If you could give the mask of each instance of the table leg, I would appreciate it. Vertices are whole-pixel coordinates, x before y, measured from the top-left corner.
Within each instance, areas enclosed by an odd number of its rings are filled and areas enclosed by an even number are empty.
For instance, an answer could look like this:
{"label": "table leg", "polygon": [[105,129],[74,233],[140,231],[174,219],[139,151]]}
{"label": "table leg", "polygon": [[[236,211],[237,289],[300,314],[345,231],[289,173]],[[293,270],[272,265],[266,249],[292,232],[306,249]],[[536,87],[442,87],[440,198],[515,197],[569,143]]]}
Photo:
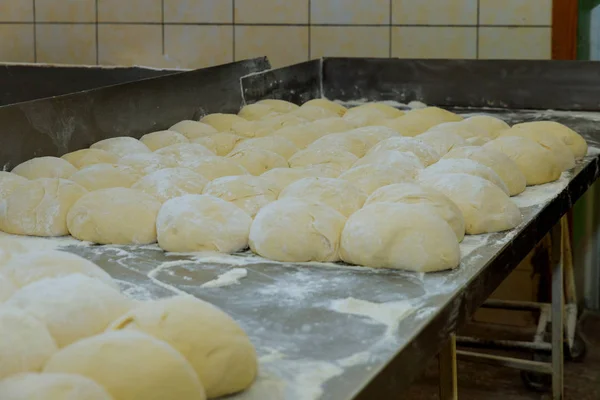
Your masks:
{"label": "table leg", "polygon": [[562,228],[562,224],[558,223],[552,228],[551,232],[552,248],[551,252],[552,284],[552,301],[551,310],[552,332],[552,396],[553,400],[559,400],[563,399],[563,347],[564,334],[563,329],[564,325],[563,304],[563,275],[562,264],[563,236],[565,233]]}
{"label": "table leg", "polygon": [[456,346],[456,339],[454,334],[452,334],[448,340],[443,346],[438,356],[439,370],[439,396],[440,400],[458,400],[457,379]]}

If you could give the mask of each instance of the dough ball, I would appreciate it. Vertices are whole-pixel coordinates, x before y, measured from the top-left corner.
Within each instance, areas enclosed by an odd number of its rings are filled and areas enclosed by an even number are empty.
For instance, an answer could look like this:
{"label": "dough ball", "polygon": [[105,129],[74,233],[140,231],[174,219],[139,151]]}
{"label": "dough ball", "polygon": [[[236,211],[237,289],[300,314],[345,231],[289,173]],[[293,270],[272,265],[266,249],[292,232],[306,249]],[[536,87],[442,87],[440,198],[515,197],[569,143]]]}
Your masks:
{"label": "dough ball", "polygon": [[347,263],[377,268],[401,269],[420,272],[430,272],[456,268],[460,262],[460,250],[456,235],[448,223],[438,216],[433,206],[422,204],[386,203],[370,204],[353,214],[346,223],[341,236],[341,259]]}
{"label": "dough ball", "polygon": [[503,153],[516,163],[518,167],[525,176],[527,185],[534,185],[547,183],[559,179],[562,172],[558,160],[552,152],[530,139],[524,137],[510,136],[496,138],[484,145],[483,148],[496,150]]}
{"label": "dough ball", "polygon": [[336,133],[348,131],[357,127],[353,124],[340,117],[333,117],[331,118],[327,118],[314,121],[309,124],[311,128],[322,134]]}
{"label": "dough ball", "polygon": [[501,189],[505,194],[509,195],[509,191],[503,180],[490,168],[473,160],[467,159],[443,159],[423,170],[420,176],[425,176],[431,174],[458,173],[464,173],[485,179],[492,183]]}
{"label": "dough ball", "polygon": [[78,200],[87,193],[86,189],[74,182],[67,180],[55,178],[41,178],[30,181],[14,190],[5,200],[0,203],[0,230],[10,234],[40,236],[62,236],[68,234],[67,225],[67,213]]}
{"label": "dough ball", "polygon": [[416,136],[415,139],[428,145],[434,149],[442,157],[454,148],[466,145],[466,142],[464,138],[456,133],[442,131],[430,130]]}
{"label": "dough ball", "polygon": [[428,131],[439,131],[448,134],[452,133],[453,134],[461,136],[465,140],[475,137],[482,136],[483,131],[479,134],[471,127],[463,123],[463,121],[456,121],[452,122],[447,122],[441,123],[430,128]]}
{"label": "dough ball", "polygon": [[403,136],[407,136],[411,137],[416,136],[428,130],[441,122],[435,119],[429,119],[426,115],[416,114],[414,110],[400,117],[381,122],[380,125],[388,127],[398,132]]}
{"label": "dough ball", "polygon": [[102,386],[90,379],[76,374],[27,373],[12,376],[0,382],[0,399],[9,400],[114,400]]}
{"label": "dough ball", "polygon": [[314,106],[321,107],[336,113],[340,117],[346,113],[347,109],[343,106],[339,104],[324,98],[317,99],[313,99],[308,101],[303,104],[303,106]]}
{"label": "dough ball", "polygon": [[214,127],[206,123],[190,120],[184,120],[175,124],[169,128],[170,131],[174,131],[179,133],[183,135],[190,140],[191,140],[213,134],[219,132]]}
{"label": "dough ball", "polygon": [[279,199],[294,198],[299,198],[311,203],[323,203],[336,210],[343,215],[347,217],[362,207],[366,199],[366,195],[348,181],[332,178],[308,177],[297,181],[291,184],[280,193]]}
{"label": "dough ball", "polygon": [[562,141],[569,147],[576,159],[580,159],[586,156],[588,146],[586,140],[576,132],[563,124],[551,121],[536,121],[517,124],[512,127],[514,129],[522,129],[524,128],[553,136]]}
{"label": "dough ball", "polygon": [[0,202],[4,199],[8,197],[14,190],[20,186],[30,181],[26,178],[9,172],[0,171]]}
{"label": "dough ball", "polygon": [[250,231],[249,245],[252,251],[265,258],[284,262],[335,261],[339,260],[339,245],[340,235],[346,221],[345,217],[334,209],[323,203],[313,203],[296,198],[286,198],[272,203],[261,209],[254,219]]}
{"label": "dough ball", "polygon": [[204,146],[214,153],[219,156],[224,156],[230,153],[237,144],[244,139],[240,136],[236,135],[232,133],[222,132],[217,133],[195,139],[191,142],[194,143],[199,144]]}
{"label": "dough ball", "polygon": [[345,150],[334,148],[308,148],[295,153],[289,160],[289,165],[293,168],[299,168],[308,166],[323,165],[338,171],[338,174],[350,168],[358,159],[354,154]]}
{"label": "dough ball", "polygon": [[16,166],[12,171],[12,173],[28,179],[49,178],[62,178],[67,179],[77,171],[75,167],[67,161],[63,159],[55,157],[37,157],[24,162]]}
{"label": "dough ball", "polygon": [[148,244],[156,242],[156,230],[155,225],[156,217],[161,206],[161,202],[152,196],[137,190],[126,188],[110,188],[91,192],[79,199],[71,208],[67,216],[67,225],[72,236],[80,240],[103,244]]}
{"label": "dough ball", "polygon": [[314,121],[327,118],[338,117],[338,115],[336,112],[329,109],[318,106],[305,104],[301,106],[297,109],[288,114],[294,115],[307,120],[308,121]]}
{"label": "dough ball", "polygon": [[381,187],[371,194],[365,202],[365,206],[375,203],[381,203],[386,202],[406,204],[426,204],[432,206],[433,211],[440,217],[448,223],[453,230],[459,242],[463,240],[465,232],[465,222],[461,211],[457,205],[439,191],[413,183],[399,183]]}
{"label": "dough ball", "polygon": [[396,183],[412,181],[414,178],[413,172],[409,170],[402,170],[392,166],[381,164],[367,164],[354,167],[341,174],[339,178],[350,182],[365,193],[369,195],[380,187]]}
{"label": "dough ball", "polygon": [[362,108],[358,107],[351,108],[344,114],[343,118],[347,121],[358,127],[362,127],[374,125],[378,125],[388,120],[389,118],[385,112],[381,110],[373,108]]}
{"label": "dough ball", "polygon": [[5,306],[19,309],[42,321],[46,326],[59,347],[63,347],[84,338],[100,333],[105,330],[112,321],[131,309],[132,302],[117,290],[101,281],[81,274],[71,274],[60,277],[43,279],[32,283],[21,288],[6,302]]}
{"label": "dough ball", "polygon": [[436,162],[440,159],[440,155],[430,146],[414,138],[398,137],[393,137],[382,141],[370,149],[369,154],[375,153],[382,150],[394,150],[402,152],[408,152],[412,153],[419,158],[419,159],[424,166],[428,166]]}
{"label": "dough ball", "polygon": [[217,156],[210,157],[204,157],[192,163],[188,167],[189,169],[201,175],[210,181],[225,176],[248,175],[248,171],[236,161],[229,158]]}
{"label": "dough ball", "polygon": [[329,134],[318,139],[308,146],[307,149],[338,149],[347,151],[361,158],[367,152],[367,146],[365,142],[355,135],[349,135],[345,133],[339,133]]}
{"label": "dough ball", "polygon": [[239,142],[233,150],[236,151],[250,149],[261,149],[268,150],[280,155],[282,157],[287,160],[300,149],[291,141],[282,137],[274,136],[265,137],[250,139]]}
{"label": "dough ball", "polygon": [[163,203],[171,198],[178,197],[188,194],[201,194],[204,188],[209,181],[201,175],[196,173],[189,169],[185,168],[168,168],[157,171],[146,176],[131,187],[154,197]]}
{"label": "dough ball", "polygon": [[261,104],[266,105],[270,107],[275,111],[281,113],[287,113],[292,111],[298,108],[299,106],[293,103],[284,100],[274,99],[265,99],[257,102],[257,104]]}
{"label": "dough ball", "polygon": [[81,169],[94,164],[116,164],[120,158],[117,155],[101,149],[82,149],[63,155],[61,158],[69,162],[78,169]]}
{"label": "dough ball", "polygon": [[182,144],[177,144],[168,146],[158,150],[153,154],[168,158],[174,161],[173,166],[186,167],[193,165],[195,162],[204,157],[215,156],[215,154],[205,147],[199,144],[193,143],[184,143]]}
{"label": "dough ball", "polygon": [[144,333],[131,331],[112,331],[84,339],[62,349],[53,355],[44,367],[44,373],[70,373],[84,376],[103,386],[115,400],[126,399],[141,399],[152,400],[167,399],[190,400],[205,400],[205,393],[202,385],[191,366],[180,353],[164,342]]}
{"label": "dough ball", "polygon": [[347,111],[346,114],[353,112],[356,112],[360,110],[376,110],[381,113],[387,118],[396,118],[401,116],[405,114],[405,112],[392,106],[379,102],[371,102],[369,103],[363,104],[352,108]]}
{"label": "dough ball", "polygon": [[27,252],[28,250],[22,242],[15,239],[9,238],[0,238],[0,267],[8,262],[15,256],[21,253]]}
{"label": "dough ball", "polygon": [[462,121],[463,117],[459,115],[444,109],[437,107],[426,107],[422,108],[414,109],[405,115],[409,115],[411,114],[424,116],[429,119],[438,123],[449,122]]}
{"label": "dough ball", "polygon": [[252,217],[264,206],[269,203],[276,200],[279,194],[279,187],[263,177],[248,175],[242,175],[238,176],[229,176],[216,179],[206,185],[203,194],[219,198],[229,202],[237,206]]}
{"label": "dough ball", "polygon": [[73,174],[70,180],[85,188],[90,191],[94,191],[102,189],[121,187],[129,188],[143,176],[141,174],[129,166],[114,164],[95,164],[84,168]]}
{"label": "dough ball", "polygon": [[288,163],[285,158],[284,158],[278,154],[271,151],[258,148],[247,148],[249,149],[234,150],[226,157],[242,166],[252,175],[259,175],[271,169],[281,167],[288,167]]}
{"label": "dough ball", "polygon": [[465,146],[452,149],[443,159],[470,159],[490,168],[498,175],[507,186],[510,196],[516,195],[524,191],[526,187],[526,180],[524,175],[520,170],[515,162],[502,153],[495,150],[481,147],[469,146]]}
{"label": "dough ball", "polygon": [[388,139],[392,137],[400,137],[400,134],[392,129],[384,126],[364,126],[366,127],[357,128],[346,132],[345,135],[360,139],[365,145],[367,151],[377,144],[382,141]]}
{"label": "dough ball", "polygon": [[469,117],[463,120],[462,123],[479,136],[485,136],[493,138],[497,137],[497,134],[502,131],[510,128],[510,126],[504,121],[498,118],[488,115],[474,115],[476,116]]}
{"label": "dough ball", "polygon": [[420,177],[419,181],[422,185],[434,188],[444,194],[458,206],[462,213],[466,224],[465,228],[467,234],[477,234],[504,231],[514,228],[522,222],[522,216],[520,210],[500,188],[483,178],[463,173],[449,173]]}
{"label": "dough ball", "polygon": [[144,135],[140,138],[140,142],[146,145],[151,151],[155,151],[162,148],[175,144],[184,143],[188,143],[189,139],[183,134],[173,130],[163,130],[150,133]]}
{"label": "dough ball", "polygon": [[277,130],[271,135],[274,137],[279,137],[287,139],[300,149],[304,149],[312,143],[327,134],[324,130],[319,129],[314,126],[315,122],[311,124],[307,124],[288,126]]}
{"label": "dough ball", "polygon": [[205,195],[187,195],[180,197],[174,198],[165,202],[159,213],[157,221],[158,241],[160,247],[165,251],[182,252],[215,251],[225,253],[231,253],[242,250],[247,247],[249,231],[252,218],[238,207],[233,204],[219,198]]}
{"label": "dough ball", "polygon": [[306,123],[306,119],[297,116],[290,113],[255,121],[249,121],[237,122],[231,127],[232,132],[237,134],[246,138],[262,137],[270,135],[274,132],[284,127],[298,125]]}
{"label": "dough ball", "polygon": [[238,115],[243,118],[250,121],[259,120],[265,117],[270,116],[275,116],[279,114],[275,111],[269,105],[256,103],[255,104],[245,105],[238,113]]}
{"label": "dough ball", "polygon": [[212,398],[234,393],[248,388],[256,378],[258,370],[256,354],[253,346],[243,329],[228,315],[211,304],[190,296],[177,296],[153,301],[144,302],[114,322],[109,329],[113,330],[140,331],[164,341],[180,352],[195,370],[206,391],[207,397]]}
{"label": "dough ball", "polygon": [[353,167],[364,165],[373,164],[397,168],[408,173],[413,177],[416,177],[424,167],[420,160],[413,153],[390,150],[381,150],[376,152],[370,153],[358,160],[353,165]]}
{"label": "dough ball", "polygon": [[210,125],[214,128],[219,132],[225,132],[232,131],[232,127],[235,123],[242,122],[248,122],[243,118],[235,114],[217,113],[207,115],[200,120],[200,122]]}
{"label": "dough ball", "polygon": [[319,177],[328,178],[337,178],[343,171],[335,167],[330,164],[319,164],[315,165],[310,165],[302,167],[294,168],[295,169],[301,169],[309,172],[315,176]]}
{"label": "dough ball", "polygon": [[123,157],[119,160],[118,164],[130,167],[138,174],[143,176],[162,169],[175,167],[176,163],[175,159],[173,159],[167,156],[162,156],[155,153],[150,153],[146,154],[134,154]]}
{"label": "dough ball", "polygon": [[119,289],[118,284],[102,269],[92,262],[84,258],[74,254],[62,251],[50,250],[37,250],[16,255],[6,264],[0,267],[0,272],[10,278],[17,287],[22,287],[45,278],[54,278],[72,274],[81,274],[101,281],[117,290]]}
{"label": "dough ball", "polygon": [[140,153],[151,153],[150,149],[144,144],[138,140],[132,137],[122,136],[124,137],[115,137],[102,140],[91,145],[90,148],[104,150],[114,154],[119,157],[123,157],[131,154]]}
{"label": "dough ball", "polygon": [[482,146],[494,139],[487,137],[482,137],[474,136],[476,137],[471,137],[465,140],[465,145],[470,146]]}
{"label": "dough ball", "polygon": [[0,274],[0,304],[2,303],[12,296],[12,295],[17,289],[17,288],[12,281],[8,277],[1,273]]}
{"label": "dough ball", "polygon": [[[59,349],[44,323],[31,315],[16,308],[1,306],[0,311],[0,360],[0,394],[3,394],[2,379],[14,374],[25,372],[39,371],[47,360]],[[0,396],[3,400],[7,400],[5,396]]]}
{"label": "dough ball", "polygon": [[273,184],[280,190],[299,180],[304,178],[320,176],[319,171],[309,170],[311,169],[295,168],[274,168],[262,174],[261,177],[266,179]]}

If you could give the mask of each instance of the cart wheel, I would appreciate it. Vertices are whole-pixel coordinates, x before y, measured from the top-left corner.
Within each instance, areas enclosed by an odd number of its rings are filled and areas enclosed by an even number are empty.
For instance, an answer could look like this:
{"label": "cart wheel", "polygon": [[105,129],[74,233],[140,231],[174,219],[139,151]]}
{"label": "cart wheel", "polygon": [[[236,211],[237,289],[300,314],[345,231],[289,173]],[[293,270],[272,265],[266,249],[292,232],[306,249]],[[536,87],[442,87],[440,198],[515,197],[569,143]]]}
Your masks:
{"label": "cart wheel", "polygon": [[[552,380],[551,375],[527,371],[521,371],[521,378],[524,384],[529,390],[537,392],[550,392],[552,385]],[[535,361],[546,362],[550,362],[552,356],[545,354],[538,354],[534,353],[532,359]]]}
{"label": "cart wheel", "polygon": [[565,358],[570,361],[577,362],[582,362],[587,354],[587,346],[585,341],[577,329],[575,332],[572,349],[569,349],[568,344],[567,346],[565,342]]}

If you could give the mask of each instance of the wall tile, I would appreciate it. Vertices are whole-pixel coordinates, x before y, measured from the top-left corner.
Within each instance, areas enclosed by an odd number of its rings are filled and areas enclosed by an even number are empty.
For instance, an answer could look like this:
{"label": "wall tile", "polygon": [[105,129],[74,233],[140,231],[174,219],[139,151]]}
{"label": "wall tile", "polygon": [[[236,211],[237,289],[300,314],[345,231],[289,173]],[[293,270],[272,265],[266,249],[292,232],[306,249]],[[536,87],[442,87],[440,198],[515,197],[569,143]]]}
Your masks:
{"label": "wall tile", "polygon": [[[477,25],[477,0],[392,0],[393,24],[424,25]],[[502,3],[505,0],[495,0]]]}
{"label": "wall tile", "polygon": [[389,27],[356,27],[347,26],[343,27],[313,27],[311,31],[311,58],[322,57],[326,56],[333,57],[388,57],[390,44],[389,39]]}
{"label": "wall tile", "polygon": [[165,56],[173,66],[192,69],[205,67],[227,63],[233,61],[233,26],[207,26],[165,25]]}
{"label": "wall tile", "polygon": [[92,65],[96,64],[96,41],[95,26],[87,24],[79,24],[75,25],[67,24],[43,24],[36,27],[37,58],[38,62],[48,63],[69,64],[81,64]]}
{"label": "wall tile", "polygon": [[0,22],[33,22],[33,2],[28,0],[0,0]]}
{"label": "wall tile", "polygon": [[551,25],[552,13],[552,0],[480,0],[480,16],[479,20],[481,24],[492,25]]}
{"label": "wall tile", "polygon": [[482,59],[551,59],[551,28],[529,27],[510,28],[502,27],[481,27],[479,35],[479,57]]}
{"label": "wall tile", "polygon": [[164,14],[165,22],[188,23],[232,23],[233,15],[233,2],[229,0],[164,0]]}
{"label": "wall tile", "polygon": [[3,62],[34,62],[34,31],[33,24],[0,24],[0,48],[0,60]]}
{"label": "wall tile", "polygon": [[162,22],[162,4],[161,0],[98,0],[98,21],[103,22],[121,22],[125,23],[130,22],[148,23],[153,22]]}
{"label": "wall tile", "polygon": [[258,23],[304,24],[308,23],[308,0],[235,0],[235,23]]}
{"label": "wall tile", "polygon": [[95,22],[96,18],[96,5],[95,0],[35,0],[36,8],[36,21],[49,22]]}
{"label": "wall tile", "polygon": [[308,27],[280,26],[235,26],[235,58],[238,60],[267,55],[273,67],[279,67],[308,60]]}
{"label": "wall tile", "polygon": [[463,27],[393,27],[392,38],[392,56],[403,58],[460,58],[471,59],[476,58],[476,42],[477,28]]}
{"label": "wall tile", "polygon": [[311,23],[316,24],[389,24],[390,18],[390,0],[311,0]]}
{"label": "wall tile", "polygon": [[98,26],[98,39],[99,63],[111,65],[130,65],[161,66],[165,63],[162,54],[162,27],[159,25],[133,25],[121,24],[117,25],[107,24]]}

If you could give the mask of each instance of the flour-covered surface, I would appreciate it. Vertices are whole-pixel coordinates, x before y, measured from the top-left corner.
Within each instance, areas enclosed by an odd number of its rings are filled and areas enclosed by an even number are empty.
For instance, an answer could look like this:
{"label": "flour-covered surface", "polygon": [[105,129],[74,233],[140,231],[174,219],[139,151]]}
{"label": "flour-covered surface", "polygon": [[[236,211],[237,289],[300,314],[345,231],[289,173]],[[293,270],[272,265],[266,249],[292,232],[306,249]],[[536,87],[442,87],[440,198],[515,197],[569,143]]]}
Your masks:
{"label": "flour-covered surface", "polygon": [[[539,213],[568,187],[570,181],[600,154],[600,147],[591,135],[595,130],[596,119],[582,117],[580,112],[575,118],[571,114],[554,119],[576,119],[577,124],[568,124],[585,134],[591,147],[588,157],[580,161],[574,171],[565,172],[557,182],[530,188],[513,200],[520,206],[524,216],[524,222],[512,231],[466,237],[461,245],[462,263],[456,270],[427,274],[324,263],[291,264],[268,261],[248,252],[232,255],[208,254],[166,254],[155,245],[143,246],[99,246],[70,239],[17,238],[30,248],[57,248],[78,254],[97,263],[117,280],[127,295],[139,300],[155,299],[181,293],[189,293],[219,306],[239,322],[249,335],[256,347],[260,358],[260,377],[250,390],[231,397],[236,400],[323,399],[348,399],[358,392],[391,360],[402,355],[408,343],[420,340],[419,334],[438,316],[450,309],[451,319],[460,313],[454,300],[463,294],[478,275],[490,272],[490,261],[509,246],[515,237],[526,228]],[[546,113],[485,111],[507,119],[511,123],[535,119]],[[423,368],[428,359],[408,359],[402,361],[414,369]],[[436,348],[440,343],[417,343],[420,349]],[[424,357],[432,352],[422,351]]]}

